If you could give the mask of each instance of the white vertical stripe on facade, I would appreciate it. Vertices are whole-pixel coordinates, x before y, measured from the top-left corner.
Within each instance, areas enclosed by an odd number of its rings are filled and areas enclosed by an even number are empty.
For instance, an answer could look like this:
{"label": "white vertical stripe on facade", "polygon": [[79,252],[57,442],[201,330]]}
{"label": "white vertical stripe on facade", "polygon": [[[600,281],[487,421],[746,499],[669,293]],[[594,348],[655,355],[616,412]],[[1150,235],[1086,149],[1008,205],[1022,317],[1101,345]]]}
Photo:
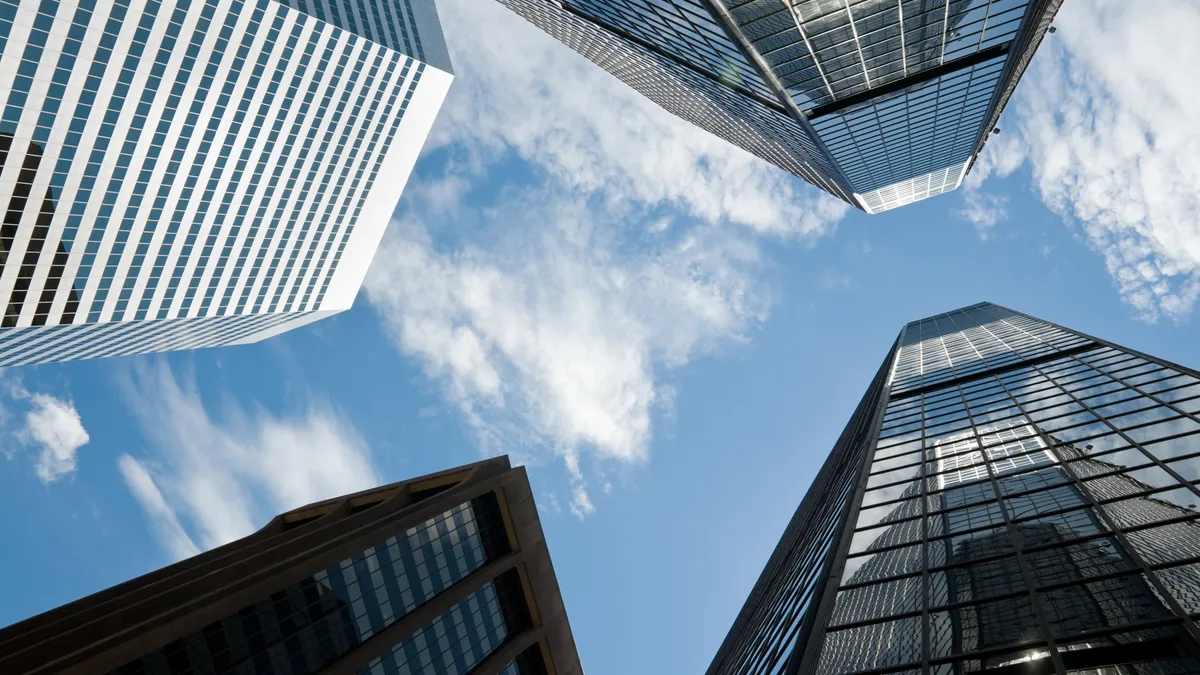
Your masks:
{"label": "white vertical stripe on facade", "polygon": [[[254,159],[255,163],[266,162],[265,174],[259,179],[261,184],[251,203],[247,218],[251,226],[260,209],[266,208],[260,227],[264,236],[286,188],[287,177],[299,159],[295,149],[287,145],[289,131],[298,120],[300,104],[283,109],[276,107],[277,115],[283,115],[283,126],[269,157],[262,156],[262,147],[257,149]],[[216,287],[213,301],[207,313],[211,315],[217,315],[228,287],[243,271],[237,260],[245,254],[247,232],[242,232],[236,242],[226,242],[230,247],[230,259],[219,279],[214,280]],[[281,77],[277,97],[287,98],[288,89],[299,74],[304,51],[314,31],[313,25],[305,22],[305,28],[300,34],[292,58],[292,68]],[[272,126],[280,117],[274,116],[266,119],[262,133],[265,140],[269,140]],[[280,166],[284,168],[272,194],[267,195],[275,168]],[[301,84],[308,79],[316,66],[312,62],[305,64]],[[237,293],[233,292],[230,302],[236,308]],[[301,87],[296,95],[302,99],[305,90]],[[304,22],[308,18],[300,15],[295,18]],[[321,53],[317,51],[313,58],[318,60]]]}
{"label": "white vertical stripe on facade", "polygon": [[[53,174],[53,168],[58,159],[58,149],[45,142],[38,170],[34,176],[26,208],[21,217],[20,227],[35,227]],[[45,100],[66,39],[66,30],[51,30],[48,33],[42,56],[35,74],[29,98],[35,100]],[[38,256],[38,262],[29,286],[20,316],[21,321],[31,322],[40,298],[44,280],[49,271],[49,261],[46,256],[47,246],[52,243],[57,251],[57,237],[48,232],[46,242]],[[27,248],[22,248],[21,243],[27,245],[32,242],[24,241],[14,241],[15,246],[9,253],[9,269],[5,269],[5,280],[0,281],[0,300],[6,307],[10,300],[12,288],[9,279],[15,281],[18,271],[22,267]],[[18,126],[17,139],[32,138],[42,111],[40,106],[25,108]],[[76,10],[75,3],[63,3],[59,5],[58,15],[66,20],[54,22],[53,26],[68,25]]]}
{"label": "white vertical stripe on facade", "polygon": [[[57,197],[53,222],[57,229],[64,230],[68,223],[74,200],[69,197],[78,193],[84,178],[89,158],[107,107],[107,98],[101,94],[107,89],[110,93],[116,77],[110,72],[114,59],[124,58],[119,47],[127,43],[132,33],[127,13],[114,48],[86,120],[85,126],[61,192]],[[61,108],[54,127],[65,130],[60,143],[64,140],[77,111],[89,73],[95,63],[102,38],[115,6],[111,3],[98,3],[82,42],[81,49],[72,76],[68,94],[74,102],[68,110]],[[57,290],[48,324],[61,322],[69,299],[76,288],[76,278],[94,222],[94,212],[90,219],[85,211],[69,252],[67,264]],[[81,304],[72,323],[84,323],[87,315],[86,308]]]}
{"label": "white vertical stripe on facade", "polygon": [[[256,135],[257,139],[247,158],[246,172],[233,200],[229,215],[235,217],[246,201],[248,210],[241,228],[235,238],[231,235],[229,226],[224,229],[223,235],[216,245],[192,309],[191,316],[216,316],[225,287],[231,275],[236,272],[236,262],[240,251],[246,244],[248,229],[253,223],[259,209],[263,207],[274,167],[289,159],[282,155],[282,145],[277,139],[275,147],[266,155],[265,148],[273,125],[281,116],[285,125],[289,124],[299,107],[278,105],[286,96],[287,88],[299,67],[300,57],[295,52],[286,64],[281,61],[299,13],[289,12],[284,15],[284,21],[259,85],[261,95],[251,107],[243,131],[245,136]],[[281,69],[280,85],[274,96],[273,106],[267,110],[261,128],[255,129],[256,120],[275,75]],[[220,277],[212,278],[226,245],[230,246],[230,256]],[[270,212],[269,207],[254,242],[261,242],[270,228]],[[216,289],[209,306],[205,308],[203,298],[209,287],[215,285]],[[296,47],[302,47],[308,31],[302,31]],[[265,162],[265,169],[261,175],[255,175],[256,167]],[[266,20],[274,23],[275,15]],[[232,224],[233,218],[227,216],[227,221]]]}
{"label": "white vertical stripe on facade", "polygon": [[[125,283],[126,277],[147,224],[148,212],[153,209],[160,182],[152,180],[143,191],[140,204],[134,212],[134,223],[130,231],[113,277],[101,316],[102,321],[111,320]],[[200,11],[203,7],[203,0],[192,0],[176,41],[176,47],[170,56],[163,74],[160,87],[151,102],[151,121],[166,114],[166,105],[185,54],[186,46],[195,30]],[[135,186],[146,166],[151,144],[157,132],[157,123],[148,123],[139,138],[134,156],[125,179],[126,184]],[[161,24],[163,31],[152,38],[143,54],[142,63],[149,64],[144,78],[149,78],[165,39],[174,11],[163,6],[155,26],[156,32]],[[155,175],[161,178],[172,153],[172,140],[178,137],[182,124],[177,109],[169,131],[154,167]],[[136,307],[140,302],[140,295],[134,292],[128,302],[128,307]],[[133,91],[144,89],[146,83],[144,79],[139,82],[135,80]],[[125,211],[116,223],[117,227],[131,214]],[[138,101],[126,100],[126,105],[140,105],[140,96]]]}
{"label": "white vertical stripe on facade", "polygon": [[[152,226],[154,231],[141,264],[142,270],[132,271],[138,278],[124,313],[135,313],[140,304],[148,274],[157,256],[170,219],[171,195],[177,195],[181,186],[186,180],[186,166],[181,166],[173,181],[157,223],[147,223],[146,219],[158,198],[159,189],[162,183],[152,180],[145,190],[141,210],[146,212],[140,217],[126,244],[126,255],[122,255],[113,283],[116,292],[111,292],[105,306],[105,314],[113,312],[131,271],[129,267],[135,258],[145,227]],[[165,114],[172,90],[180,73],[187,50],[197,30],[197,24],[205,7],[205,0],[192,0],[176,41],[176,47],[162,76],[161,88],[154,104],[157,113]],[[186,122],[191,101],[185,97],[179,101],[153,169],[156,175],[165,180],[166,170],[171,161]],[[203,73],[202,62],[196,61],[183,86],[194,89]],[[149,136],[148,144],[157,133],[157,124],[147,126],[142,137]],[[138,168],[139,175],[145,167]]]}
{"label": "white vertical stripe on facade", "polygon": [[[372,43],[360,43],[351,56],[351,67],[356,69],[360,58],[366,56],[362,69],[355,73],[356,78],[345,80],[340,90],[347,100],[339,126],[328,152],[332,160],[324,163],[325,172],[321,179],[328,189],[319,202],[313,202],[316,222],[324,225],[326,229],[333,228],[337,212],[331,208],[335,203],[336,184],[348,159],[347,139],[357,130],[357,124],[351,126],[350,121],[356,121],[355,109],[362,91],[367,87],[370,70],[373,60],[372,50],[365,48]],[[275,285],[267,277],[275,251],[271,250],[249,292],[249,302],[253,305],[259,305],[261,297],[267,303]],[[297,229],[302,228],[302,223],[297,223]]]}
{"label": "white vertical stripe on facade", "polygon": [[[95,98],[75,160],[82,170],[86,170],[120,75],[125,63],[146,3],[134,0],[127,11]],[[124,135],[123,131],[128,128],[132,113],[127,103],[122,109],[93,185],[72,250],[72,257],[78,256],[76,265],[80,265],[98,217],[103,199],[109,187],[109,179],[115,166]],[[100,275],[94,262],[81,297],[80,308],[75,317],[75,323],[84,323],[88,314],[88,307],[98,285]],[[70,210],[72,205],[61,198],[55,209]],[[102,242],[96,254],[96,262],[106,253],[106,247]],[[105,232],[105,240],[115,236],[114,232]],[[107,226],[111,227],[111,217]]]}
{"label": "white vertical stripe on facade", "polygon": [[[30,38],[31,27],[35,12],[20,12],[14,23],[6,53],[5,63],[6,69],[11,68],[11,75],[7,72],[5,82],[9,82],[15,77]],[[0,277],[0,316],[4,313],[9,302],[14,283],[24,255],[28,238],[19,238],[13,241],[13,247],[8,254],[8,261]],[[0,179],[4,182],[0,195],[0,207],[7,213],[9,201],[16,187],[16,181],[22,170],[22,162],[9,160],[6,164],[4,174]],[[31,136],[39,111],[27,108],[22,112],[13,141],[14,146]],[[38,210],[27,207],[20,217],[20,228],[32,228]],[[0,88],[0,113],[4,110],[11,94],[11,87]],[[16,146],[10,152],[10,157],[19,157],[23,160],[25,154],[16,152]],[[31,92],[30,99],[34,100],[32,91],[37,91],[39,84],[35,79]],[[28,20],[30,26],[23,25],[22,19]],[[45,67],[45,63],[39,63],[38,70]],[[13,59],[6,58],[11,49]],[[34,192],[29,195],[32,203]],[[42,98],[46,95],[43,89]]]}
{"label": "white vertical stripe on facade", "polygon": [[[122,223],[126,216],[130,198],[137,182],[137,172],[132,169],[144,158],[148,142],[144,128],[135,142],[132,158],[128,160],[124,177],[119,179],[114,175],[122,161],[123,150],[133,134],[133,123],[153,62],[153,56],[158,49],[170,18],[171,7],[161,6],[155,15],[141,55],[137,58],[132,83],[121,107],[117,130],[105,156],[107,171],[101,170],[103,180],[96,182],[100,193],[92,192],[94,201],[100,201],[115,188],[117,193],[84,295],[84,304],[90,305],[97,295]],[[101,321],[108,321],[112,309],[101,314]],[[123,62],[118,65],[116,73],[123,72]]]}
{"label": "white vertical stripe on facade", "polygon": [[[209,96],[214,104],[202,122],[202,141],[210,123],[218,114],[216,107],[226,86],[232,87],[224,108],[217,117],[218,121],[197,187],[180,224],[179,235],[183,240],[176,246],[177,256],[187,255],[187,260],[175,259],[174,264],[168,263],[173,277],[182,265],[182,271],[169,310],[169,316],[182,318],[182,308],[209,237],[215,231],[217,215],[227,192],[244,142],[248,139],[247,122],[243,120],[236,137],[231,130],[249,86],[267,31],[262,26],[271,20],[268,12],[254,31],[248,55],[237,74],[232,71],[244,40],[249,34],[255,4],[253,0],[247,0],[218,69]],[[216,176],[217,183],[211,198],[205,199],[209,183]],[[194,242],[189,249],[187,244],[191,231],[199,223]],[[226,232],[232,219],[227,214],[219,227]],[[227,142],[231,147],[222,167],[220,161]],[[163,297],[172,284],[169,278],[162,288]],[[202,297],[203,287],[195,292]],[[192,307],[197,307],[193,297]]]}
{"label": "white vertical stripe on facade", "polygon": [[[244,244],[240,249],[245,261],[238,272],[229,306],[236,309],[240,303],[246,303],[242,311],[249,313],[253,308],[253,301],[248,296],[256,262],[261,252],[265,256],[256,274],[262,275],[269,262],[272,252],[287,235],[286,215],[280,211],[281,207],[286,209],[288,204],[283,203],[283,194],[290,171],[281,180],[281,184],[271,202],[255,239]],[[317,80],[318,92],[327,77],[331,78],[338,57],[347,47],[350,37],[349,33],[341,32],[333,42],[335,51],[331,61],[324,72],[319,73],[321,79]],[[312,152],[301,160],[297,151],[296,162],[290,169],[300,168],[302,176],[304,168],[312,161]],[[330,118],[319,120],[319,129],[335,124],[330,111],[322,111],[322,117]],[[319,60],[327,43],[323,40],[314,56]],[[297,191],[287,197],[287,201],[299,203]],[[302,149],[304,140],[298,137],[297,142]],[[318,95],[314,93],[314,102],[319,101]],[[311,110],[307,121],[313,121]],[[309,72],[306,82],[314,75]]]}
{"label": "white vertical stripe on facade", "polygon": [[[275,232],[271,233],[269,223],[264,223],[263,231],[246,257],[246,268],[239,287],[239,299],[245,298],[247,311],[252,311],[258,294],[276,251],[286,236],[282,231],[282,227],[277,227]],[[316,144],[329,133],[335,136],[342,131],[344,118],[337,115],[336,107],[349,83],[355,76],[355,66],[360,48],[349,46],[349,33],[343,31],[336,43],[335,61],[341,58],[341,54],[348,54],[348,62],[336,84],[331,78],[326,86],[333,96],[330,105],[331,109],[325,112],[326,121],[323,132],[318,133]],[[328,166],[329,154],[324,155],[322,165],[316,164],[314,154],[307,157],[308,166],[314,173],[324,166]],[[321,184],[319,180],[313,186],[313,191],[304,204],[296,203],[296,208],[317,203],[312,193],[317,192]],[[264,253],[262,263],[254,270],[260,252]],[[278,222],[282,226],[288,222],[287,217],[279,217]],[[294,228],[302,228],[302,222],[296,222]],[[330,68],[337,67],[331,61]],[[271,239],[265,238],[270,233]]]}
{"label": "white vertical stripe on facade", "polygon": [[[190,230],[198,215],[209,182],[216,168],[224,138],[236,110],[238,92],[235,88],[221,117],[189,200],[179,221],[176,237],[168,253],[164,271],[155,288],[148,315],[156,317],[163,307],[174,273],[180,264]],[[220,100],[222,91],[227,82],[243,36],[248,29],[252,13],[247,9],[235,16],[235,23],[198,117],[192,143],[185,157],[184,184],[195,164],[209,127],[217,113],[216,108]],[[227,1],[218,2],[219,11],[214,17],[210,33],[217,36],[223,30],[233,9]],[[187,287],[187,275],[183,275],[169,308],[169,315],[175,317]],[[216,56],[214,43],[206,45],[204,64],[205,70]],[[171,203],[171,215],[167,216],[169,226],[182,198],[181,193]],[[188,260],[195,258],[203,244],[194,245]],[[208,210],[215,214],[219,202]],[[213,199],[220,199],[218,191]]]}
{"label": "white vertical stripe on facade", "polygon": [[[274,65],[278,63],[278,41],[273,45],[266,44],[275,17],[274,6],[271,2],[254,35],[250,50],[240,74],[238,85],[239,95],[231,97],[224,122],[231,126],[244,102],[249,101],[235,137],[226,125],[225,140],[233,142],[214,197],[186,266],[173,306],[172,314],[193,317],[198,316],[208,284],[217,262],[218,254],[235,223],[241,200],[252,180],[249,162],[236,185],[232,182],[247,145],[256,145],[261,140],[252,131],[254,119],[269,86],[269,77]],[[251,92],[249,86],[264,50],[268,50],[268,65]],[[231,192],[229,206],[219,224],[216,216]],[[214,232],[218,238],[206,257],[204,253],[209,238]],[[192,283],[198,275],[200,283],[192,293]],[[247,222],[242,222],[238,236],[243,236]],[[190,304],[185,314],[181,314],[185,303]],[[256,3],[247,1],[247,10]],[[202,257],[205,265],[199,268]]]}
{"label": "white vertical stripe on facade", "polygon": [[[240,9],[228,0],[216,3],[206,31],[199,30],[206,0],[190,0],[156,89],[146,92],[180,0],[163,0],[155,16],[140,57],[129,62],[134,74],[88,194],[81,188],[135,34],[148,6],[146,0],[130,1],[61,188],[53,189],[53,212],[42,248],[30,260],[33,273],[15,326],[0,326],[0,366],[254,341],[348,308],[389,215],[451,78],[448,65],[424,71],[420,108],[401,109],[419,64],[396,54],[408,34],[406,0],[317,0],[322,8],[309,17],[301,1],[247,0]],[[79,0],[60,1],[19,120],[1,124],[15,138],[0,174],[0,208],[7,211],[64,49],[78,49],[66,89],[53,118],[19,225],[0,276],[0,312],[7,310],[43,201],[48,192],[115,3],[97,2],[79,45],[67,41]],[[40,0],[22,0],[0,57],[0,105],[10,99]],[[154,160],[153,142],[192,41],[201,45]],[[191,109],[230,13],[236,21],[206,96],[192,121]],[[52,272],[61,272],[47,316],[36,314]],[[334,285],[333,302],[316,302],[323,290],[347,264],[360,267]],[[151,108],[141,129],[132,128],[143,96]],[[106,223],[97,221],[105,197],[110,191],[116,196]],[[250,47],[239,75],[231,71],[244,39]],[[98,242],[85,278],[79,278],[93,234]],[[61,325],[74,291],[80,291],[71,325]],[[422,40],[442,44],[436,16]],[[247,88],[261,55],[265,64],[254,92]],[[275,17],[283,18],[275,44],[265,45]],[[217,124],[206,156],[199,155],[211,122]],[[300,65],[312,36],[318,37],[310,62]],[[53,270],[61,242],[67,253],[63,269]],[[199,170],[186,204],[182,198],[193,169]],[[67,231],[75,208],[82,208],[77,231]],[[113,269],[105,295],[99,291],[111,258]],[[232,90],[223,112],[216,107],[227,84]],[[243,101],[248,106],[236,132],[231,128]],[[294,26],[298,28],[292,54],[283,57]],[[120,162],[122,151],[135,134],[128,163]],[[153,223],[149,219],[163,187],[163,202]],[[172,178],[167,173],[177,150],[182,154]],[[249,18],[261,8],[262,22],[252,29]],[[218,229],[216,215],[227,200],[228,209]],[[121,224],[128,218],[130,225],[118,249]],[[149,170],[145,189],[136,189],[143,170]],[[150,299],[143,319],[137,319],[144,297]],[[241,176],[235,180],[237,165],[248,150]],[[334,73],[344,55],[348,61],[335,81]],[[277,122],[281,125],[273,145],[266,149]],[[204,195],[215,176],[214,192],[206,203]],[[331,61],[321,63],[327,47],[332,46]],[[268,101],[268,91],[278,75],[278,87]],[[220,170],[222,146],[231,146]],[[114,176],[118,163],[124,164],[124,177]],[[424,121],[407,125],[399,120],[409,117]],[[308,110],[299,112],[312,88]],[[188,293],[194,280],[199,282],[189,302]],[[344,242],[350,255],[338,258]],[[171,297],[171,280],[181,273]],[[254,128],[261,107],[263,124]],[[155,272],[160,254],[166,264]],[[192,225],[198,229],[189,249]],[[120,301],[127,283],[131,294]]]}
{"label": "white vertical stripe on facade", "polygon": [[[306,252],[318,245],[324,238],[318,239],[316,228],[312,228],[307,235],[306,240],[300,247],[300,253],[297,265],[292,269],[287,271],[287,278],[283,277],[282,271],[276,283],[294,289],[298,284],[302,289],[315,271],[315,265],[310,264],[305,270],[303,263]],[[394,67],[389,73],[388,66],[392,63],[391,53],[384,52],[384,61],[377,75],[377,80],[372,89],[372,100],[376,94],[382,94],[382,101],[373,118],[382,118],[390,90],[398,79],[406,58],[401,56]],[[369,116],[358,125],[360,129],[365,129],[369,137],[376,125]],[[373,159],[374,155],[365,146],[357,153],[364,159]],[[285,311],[289,309],[290,305],[299,300],[301,294],[296,294],[295,300],[290,302],[288,297],[281,298]],[[350,160],[355,160],[348,149],[344,154]],[[335,205],[335,210],[346,204],[344,200]],[[368,101],[368,107],[372,101]]]}

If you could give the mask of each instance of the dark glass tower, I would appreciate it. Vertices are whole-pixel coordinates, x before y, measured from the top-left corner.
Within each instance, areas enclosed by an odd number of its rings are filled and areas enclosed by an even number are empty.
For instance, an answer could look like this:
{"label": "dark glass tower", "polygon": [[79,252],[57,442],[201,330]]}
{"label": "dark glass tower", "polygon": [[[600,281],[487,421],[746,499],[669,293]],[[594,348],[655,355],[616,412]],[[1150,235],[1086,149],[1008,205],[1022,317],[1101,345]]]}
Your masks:
{"label": "dark glass tower", "polygon": [[1200,512],[1200,373],[985,302],[906,325],[796,513],[710,667],[708,675],[990,674],[1165,675],[1200,673]]}
{"label": "dark glass tower", "polygon": [[0,630],[0,673],[13,674],[199,675],[582,675],[581,668],[525,472],[503,457],[296,509],[280,516],[250,536]]}
{"label": "dark glass tower", "polygon": [[667,110],[787,170],[859,208],[875,213],[957,188],[991,132],[1062,0],[499,0],[521,16],[607,70]]}

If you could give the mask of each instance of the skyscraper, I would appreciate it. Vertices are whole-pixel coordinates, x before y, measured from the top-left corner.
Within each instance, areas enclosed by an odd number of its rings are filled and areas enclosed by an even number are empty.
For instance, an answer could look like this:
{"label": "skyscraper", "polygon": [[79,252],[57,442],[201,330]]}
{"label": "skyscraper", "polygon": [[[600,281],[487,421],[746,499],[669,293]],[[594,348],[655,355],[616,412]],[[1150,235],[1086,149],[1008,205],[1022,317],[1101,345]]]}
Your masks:
{"label": "skyscraper", "polygon": [[252,342],[349,308],[453,76],[433,0],[354,2],[347,0],[19,0],[4,0],[0,5],[0,201],[5,209],[0,241],[0,366]]}
{"label": "skyscraper", "polygon": [[278,517],[252,535],[0,630],[0,671],[9,675],[42,673],[131,675],[236,674],[243,675],[581,675],[582,671],[524,468],[512,469],[503,457],[295,509]]}
{"label": "skyscraper", "polygon": [[503,4],[671,112],[800,177],[859,208],[876,213],[957,188],[989,136],[1062,0],[500,0]]}
{"label": "skyscraper", "polygon": [[906,325],[794,516],[709,669],[708,675],[992,674],[1165,675],[1200,671],[1200,511],[1200,372],[984,302]]}

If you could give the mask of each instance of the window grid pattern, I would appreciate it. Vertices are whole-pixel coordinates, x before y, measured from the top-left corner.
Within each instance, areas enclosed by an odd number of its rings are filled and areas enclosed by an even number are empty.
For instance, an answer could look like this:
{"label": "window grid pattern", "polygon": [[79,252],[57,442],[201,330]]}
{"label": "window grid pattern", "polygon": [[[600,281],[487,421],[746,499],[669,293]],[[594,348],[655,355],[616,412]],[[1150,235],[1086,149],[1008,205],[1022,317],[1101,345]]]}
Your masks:
{"label": "window grid pattern", "polygon": [[1006,57],[1000,56],[981,63],[835,113],[813,119],[814,128],[844,172],[856,193],[865,194],[969,161],[993,96],[998,86]]}
{"label": "window grid pattern", "polygon": [[[472,504],[466,502],[314,574],[191,634],[113,671],[112,675],[183,675],[189,673],[280,675],[305,675],[319,671],[487,562],[486,554]],[[480,601],[488,600],[487,617],[499,612],[491,583],[433,623],[442,627],[432,643],[463,620],[463,609],[472,607],[478,610]]]}
{"label": "window grid pattern", "polygon": [[[345,297],[328,307],[326,294],[385,161],[403,132],[400,124],[421,80],[423,49],[410,3],[375,0],[134,0],[59,2],[52,0],[0,0],[0,204],[6,205],[0,284],[1,332],[23,342],[28,327],[125,323],[117,332],[130,338],[170,331],[155,320],[213,319],[247,314],[245,327],[288,324],[261,316],[341,310]],[[211,344],[218,324],[236,341],[249,335],[222,322],[186,321],[177,327],[205,325],[214,329],[189,341],[183,334],[171,344]],[[90,331],[52,331],[45,338],[62,343],[67,333],[82,337]],[[8,365],[43,362],[10,358]],[[81,342],[90,356],[100,352]]]}
{"label": "window grid pattern", "polygon": [[227,316],[84,324],[68,324],[53,326],[9,329],[0,333],[0,367],[107,357],[188,349],[194,349],[256,341],[261,336],[285,330],[289,324],[302,325],[311,319],[309,311],[287,314],[265,314],[247,317]]}
{"label": "window grid pattern", "polygon": [[710,9],[700,2],[684,0],[572,0],[564,3],[569,9],[591,19],[616,28],[664,50],[676,58],[732,86],[745,89],[772,102],[776,100],[774,93],[714,18]]}
{"label": "window grid pattern", "polygon": [[509,633],[495,585],[490,582],[448,611],[428,626],[392,647],[390,652],[376,659],[362,671],[360,675],[465,675],[498,647]]}
{"label": "window grid pattern", "polygon": [[[705,129],[873,214],[958,188],[985,137],[984,126],[997,115],[1019,76],[1058,4],[1036,6],[1026,0],[638,0],[501,0],[506,6],[674,114]],[[1020,67],[1004,70],[1010,59],[1016,59]]]}
{"label": "window grid pattern", "polygon": [[823,591],[822,572],[836,548],[843,529],[846,511],[854,497],[856,482],[862,464],[871,450],[872,422],[884,392],[887,364],[879,371],[816,480],[824,488],[820,494],[811,493],[799,507],[737,620],[735,627],[720,648],[708,673],[726,675],[779,675],[792,657],[801,629],[811,622]]}
{"label": "window grid pattern", "polygon": [[1028,0],[795,0],[782,3],[764,0],[728,4],[739,28],[763,56],[802,110],[807,110],[858,94],[1013,40],[1027,10]]}
{"label": "window grid pattern", "polygon": [[[816,672],[825,675],[865,672],[971,672],[1039,658],[1056,658],[1074,673],[1073,664],[1101,658],[1093,649],[1134,645],[1132,654],[1146,660],[1129,673],[1179,673],[1200,670],[1195,628],[1200,564],[1200,489],[1200,379],[1195,374],[1094,342],[1086,349],[995,374],[988,370],[944,387],[893,396],[886,410],[854,534]],[[1135,644],[1152,641],[1172,644],[1156,656]]]}
{"label": "window grid pattern", "polygon": [[500,0],[504,5],[534,25],[598,65],[668,111],[729,141],[849,203],[854,203],[852,195],[829,156],[819,148],[808,130],[779,106],[748,96],[721,83],[721,76],[714,78],[712,72],[701,73],[586,20],[548,0]]}
{"label": "window grid pattern", "polygon": [[1013,364],[1088,344],[1090,340],[1048,324],[1025,317],[1006,309],[985,303],[928,318],[908,325],[901,338],[901,349],[895,365],[891,387],[893,396],[948,380]]}
{"label": "window grid pattern", "polygon": [[957,189],[965,176],[969,161],[934,171],[862,194],[855,195],[868,213],[875,214]]}
{"label": "window grid pattern", "polygon": [[426,59],[410,3],[390,0],[275,0],[292,8],[349,32],[362,36],[371,41],[421,61]]}

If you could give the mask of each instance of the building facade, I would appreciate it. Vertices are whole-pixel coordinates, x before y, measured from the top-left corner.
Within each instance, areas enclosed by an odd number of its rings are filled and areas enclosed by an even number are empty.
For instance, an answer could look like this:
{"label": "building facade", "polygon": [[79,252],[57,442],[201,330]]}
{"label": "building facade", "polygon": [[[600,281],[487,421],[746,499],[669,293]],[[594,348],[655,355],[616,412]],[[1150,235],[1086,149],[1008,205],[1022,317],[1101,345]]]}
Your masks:
{"label": "building facade", "polygon": [[278,517],[252,535],[0,630],[0,671],[7,674],[212,675],[582,675],[581,668],[525,471],[503,457],[299,508]]}
{"label": "building facade", "polygon": [[269,0],[1,0],[0,13],[0,205],[5,207],[0,244],[0,366],[252,342],[350,308],[453,75],[433,1]]}
{"label": "building facade", "polygon": [[859,208],[875,213],[958,188],[985,142],[1063,0],[499,0],[521,16],[607,70],[667,110],[800,177]]}
{"label": "building facade", "polygon": [[709,675],[992,674],[1169,675],[1200,672],[1200,488],[1200,372],[985,302],[906,325],[788,527],[708,671]]}

